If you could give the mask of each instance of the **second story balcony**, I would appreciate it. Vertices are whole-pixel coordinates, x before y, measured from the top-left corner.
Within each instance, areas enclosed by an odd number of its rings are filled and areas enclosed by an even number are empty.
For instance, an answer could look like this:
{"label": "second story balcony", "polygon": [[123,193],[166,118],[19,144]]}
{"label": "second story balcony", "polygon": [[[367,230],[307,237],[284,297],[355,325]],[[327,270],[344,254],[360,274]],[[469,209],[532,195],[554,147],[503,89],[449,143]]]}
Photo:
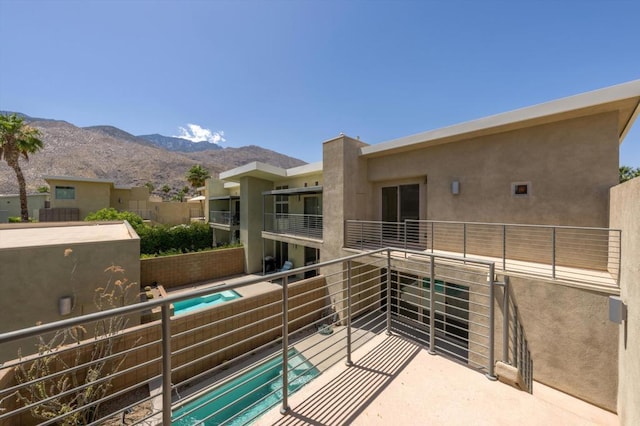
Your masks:
{"label": "second story balcony", "polygon": [[323,220],[322,215],[298,214],[266,213],[264,216],[264,231],[279,234],[284,234],[313,239],[322,239],[323,229]]}
{"label": "second story balcony", "polygon": [[270,233],[317,240],[323,240],[322,186],[311,186],[313,187],[291,188],[282,187],[271,191],[264,192],[263,215],[264,226],[263,231]]}
{"label": "second story balcony", "polygon": [[229,230],[233,227],[238,227],[240,224],[240,197],[236,196],[221,196],[209,198],[209,223],[217,227]]}

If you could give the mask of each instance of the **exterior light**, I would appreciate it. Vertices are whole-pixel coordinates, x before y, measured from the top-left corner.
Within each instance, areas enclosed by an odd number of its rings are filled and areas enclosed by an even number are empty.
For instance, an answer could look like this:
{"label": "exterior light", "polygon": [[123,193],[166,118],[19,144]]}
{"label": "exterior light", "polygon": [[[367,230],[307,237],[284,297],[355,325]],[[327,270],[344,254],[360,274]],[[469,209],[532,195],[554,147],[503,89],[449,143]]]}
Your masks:
{"label": "exterior light", "polygon": [[62,316],[68,315],[71,313],[72,305],[72,297],[70,296],[64,296],[59,299],[59,314]]}
{"label": "exterior light", "polygon": [[460,190],[460,185],[459,181],[455,180],[453,180],[451,186],[451,191],[453,195],[458,195]]}

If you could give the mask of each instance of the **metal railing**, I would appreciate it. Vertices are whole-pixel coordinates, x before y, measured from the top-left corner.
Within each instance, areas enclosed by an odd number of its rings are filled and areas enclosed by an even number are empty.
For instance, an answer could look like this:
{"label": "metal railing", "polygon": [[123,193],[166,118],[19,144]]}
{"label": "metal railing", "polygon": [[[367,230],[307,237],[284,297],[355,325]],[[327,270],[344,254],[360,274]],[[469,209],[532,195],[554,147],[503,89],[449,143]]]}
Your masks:
{"label": "metal railing", "polygon": [[502,270],[541,276],[569,281],[615,286],[619,285],[621,231],[616,229],[560,226],[413,220],[402,222],[388,222],[348,220],[345,224],[345,247],[362,250],[370,250],[389,246],[407,249],[424,250],[432,253],[453,254],[485,258],[496,262],[496,266]]}
{"label": "metal railing", "polygon": [[[91,425],[109,419],[123,419],[134,414],[135,424],[179,424],[182,418],[214,419],[232,408],[247,421],[260,415],[251,408],[274,396],[285,414],[288,410],[288,397],[299,385],[339,361],[352,365],[351,352],[382,331],[394,332],[424,343],[431,352],[450,356],[494,378],[495,353],[500,354],[500,340],[495,337],[502,331],[502,353],[508,353],[526,343],[513,298],[503,303],[511,309],[502,324],[496,320],[501,306],[494,296],[499,284],[494,282],[494,263],[412,251],[405,252],[413,256],[399,260],[393,256],[397,249],[382,249],[263,277],[253,277],[57,322],[0,334],[0,345],[32,338],[66,330],[88,329],[93,323],[121,317],[133,318],[159,309],[159,319],[107,335],[60,347],[54,351],[38,355],[29,355],[0,367],[0,424],[22,424],[32,411],[56,400],[72,397],[100,384],[109,385],[111,392],[97,400],[70,405],[59,415],[43,420],[41,424],[56,424],[75,413],[87,410],[98,415]],[[258,285],[264,286],[260,294],[252,287],[251,295],[188,314],[172,315],[174,303],[234,289],[241,295],[244,287]],[[72,371],[91,379],[73,383],[55,395],[26,404],[16,403],[16,391],[26,395],[32,390],[66,380]],[[14,379],[16,368],[30,369],[35,359],[54,360],[66,359],[66,364],[48,363],[51,367],[40,376],[20,381]],[[251,377],[266,374],[265,363],[269,359],[278,366],[268,388],[254,386]],[[88,374],[97,364],[114,363],[121,366],[107,375],[92,377]],[[91,361],[88,356],[100,342],[109,342],[114,351]],[[236,405],[253,391],[263,393],[241,409]],[[323,274],[309,279],[296,280],[305,273],[320,268]],[[195,384],[210,383],[200,392],[194,392]],[[531,380],[533,376],[530,368],[523,376]],[[215,388],[217,393],[200,397]],[[516,357],[519,367],[527,364]]]}
{"label": "metal railing", "polygon": [[212,223],[221,224],[231,226],[236,226],[240,224],[240,217],[239,212],[221,211],[217,211],[211,210],[210,212],[209,221]]}
{"label": "metal railing", "polygon": [[503,341],[502,346],[503,352],[502,357],[502,361],[518,369],[523,381],[522,385],[525,386],[528,392],[532,393],[533,373],[533,361],[520,313],[507,277],[503,283],[499,284],[503,286],[502,311],[503,325],[502,330],[502,334]]}
{"label": "metal railing", "polygon": [[316,239],[322,239],[323,233],[323,215],[299,214],[264,213],[264,231],[280,234],[285,234]]}

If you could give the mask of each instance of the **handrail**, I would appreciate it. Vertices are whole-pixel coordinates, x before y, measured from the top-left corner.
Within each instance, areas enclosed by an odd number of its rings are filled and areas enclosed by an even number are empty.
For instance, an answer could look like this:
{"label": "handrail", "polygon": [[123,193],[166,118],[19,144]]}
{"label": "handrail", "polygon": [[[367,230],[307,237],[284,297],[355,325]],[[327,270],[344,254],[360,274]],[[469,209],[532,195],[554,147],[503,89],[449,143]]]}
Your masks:
{"label": "handrail", "polygon": [[[312,306],[316,301],[302,301],[291,304],[294,299],[306,295],[289,293],[289,286],[296,283],[289,279],[296,275],[301,276],[306,272],[340,264],[341,272],[327,276],[324,280],[341,279],[342,287],[321,296],[322,306],[317,311],[304,314],[314,316],[322,312],[322,318],[329,318],[330,322],[333,315],[340,315],[346,326],[346,364],[351,365],[352,346],[362,337],[352,332],[354,317],[369,309],[379,313],[379,304],[382,298],[386,298],[386,328],[389,333],[400,314],[400,283],[393,281],[391,270],[402,267],[391,261],[400,254],[416,265],[429,265],[431,284],[443,278],[443,271],[453,267],[476,266],[474,274],[492,293],[495,285],[493,278],[486,282],[486,276],[493,277],[494,262],[485,260],[429,253],[410,249],[399,251],[395,248],[385,247],[364,253],[360,253],[266,276],[248,277],[235,281],[195,289],[144,302],[0,334],[0,344],[78,326],[87,323],[159,308],[161,312],[160,320],[153,325],[160,328],[159,336],[141,346],[160,345],[156,358],[150,358],[139,364],[151,364],[158,361],[161,368],[160,380],[161,414],[165,423],[169,424],[172,414],[172,392],[178,386],[171,376],[186,365],[192,365],[210,356],[229,350],[230,346],[214,346],[199,358],[180,363],[172,367],[172,360],[194,352],[202,352],[201,344],[211,345],[218,338],[228,342],[230,334],[218,334],[203,341],[198,340],[190,346],[172,345],[172,340],[188,332],[200,333],[204,330],[194,326],[190,329],[172,334],[171,304],[180,301],[224,291],[237,289],[267,280],[273,282],[282,281],[282,300],[261,304],[260,308],[281,304],[280,336],[254,350],[281,342],[283,390],[287,390],[290,378],[287,373],[289,366],[288,353],[290,340],[297,332],[293,324],[302,317],[295,315],[296,309]],[[484,306],[486,313],[479,314],[478,318],[490,318],[487,323],[487,335],[479,337],[489,339],[475,345],[493,348],[496,330],[493,321],[495,307],[492,296]],[[370,267],[386,270],[386,274],[377,274],[380,283],[370,282],[372,286],[386,284],[384,295],[379,292],[372,295],[362,288],[363,282],[362,274],[371,274]],[[431,296],[431,344],[429,349],[434,353],[437,346],[435,330],[436,312],[440,312],[441,307],[437,308]],[[494,377],[493,349],[489,351],[480,365],[490,378]],[[333,314],[325,314],[327,298],[343,307]],[[282,412],[288,412],[288,391],[284,391]],[[134,352],[139,348],[129,348],[110,356],[125,355]],[[135,370],[135,366],[114,374],[119,377]],[[232,346],[241,347],[251,338],[236,341]],[[13,414],[0,412],[0,422]],[[30,356],[19,362],[26,363],[38,356]],[[116,338],[121,334],[104,336],[105,339]],[[216,369],[223,369],[228,361],[224,361]],[[21,407],[17,412],[24,412],[29,407]],[[363,266],[365,272],[358,272],[358,268]],[[250,322],[240,328],[254,325]],[[431,285],[434,292],[438,284]],[[58,373],[53,371],[51,377],[55,377]],[[336,357],[327,354],[327,359]],[[81,405],[73,410],[82,410]],[[244,311],[233,315],[244,315]],[[325,284],[327,290],[332,286]],[[238,358],[250,355],[246,353]],[[268,330],[261,333],[272,333]]]}
{"label": "handrail", "polygon": [[486,256],[495,260],[502,270],[545,276],[554,279],[609,286],[619,286],[621,230],[617,229],[590,227],[448,221],[420,220],[407,220],[403,222],[388,222],[364,220],[346,220],[345,225],[345,248],[364,250],[386,246],[419,249],[432,252],[457,252],[464,256]]}

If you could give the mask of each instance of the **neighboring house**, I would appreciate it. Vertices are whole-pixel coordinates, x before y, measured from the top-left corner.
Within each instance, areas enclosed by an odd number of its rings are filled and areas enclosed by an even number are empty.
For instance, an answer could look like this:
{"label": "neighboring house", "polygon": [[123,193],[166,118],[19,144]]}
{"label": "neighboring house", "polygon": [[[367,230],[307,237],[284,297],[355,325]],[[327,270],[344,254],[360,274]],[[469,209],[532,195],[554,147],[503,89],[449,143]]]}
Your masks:
{"label": "neighboring house", "polygon": [[[125,303],[137,303],[139,299],[140,265],[139,255],[140,247],[139,237],[128,223],[109,222],[103,223],[86,222],[71,224],[39,223],[0,225],[0,281],[3,294],[11,297],[0,297],[0,333],[31,327],[37,322],[47,323],[73,316],[78,316],[96,311],[95,298],[97,288],[107,286],[109,279],[114,286],[115,279],[126,277],[129,283],[137,283],[131,290],[131,298]],[[35,339],[28,342],[4,343],[0,349],[0,363],[17,358],[17,348],[22,345],[22,354],[33,353]],[[121,266],[125,274],[112,276],[107,268],[113,265]],[[139,318],[130,318],[128,326],[139,324]]]}
{"label": "neighboring house", "polygon": [[[5,195],[0,195],[0,223],[7,223],[9,217],[21,217],[21,212],[20,199],[18,194],[7,194]],[[35,220],[39,220],[39,210],[45,207],[47,199],[49,194],[45,193],[27,194],[27,207],[29,212],[29,216]]]}
{"label": "neighboring house", "polygon": [[[272,260],[279,269],[289,259],[297,268],[319,260],[335,259],[366,249],[395,245],[450,254],[494,257],[500,278],[509,279],[521,309],[534,358],[536,379],[607,409],[616,410],[618,374],[618,328],[607,320],[609,296],[620,293],[620,233],[610,229],[610,190],[618,184],[619,147],[638,114],[640,99],[640,80],[632,82],[373,145],[342,135],[323,143],[323,162],[286,170],[259,163],[251,163],[220,174],[220,180],[208,183],[209,220],[218,238],[240,239],[245,248],[246,273],[268,272]],[[473,282],[465,282],[460,272],[452,274],[452,283],[473,290]],[[452,325],[468,333],[471,322],[469,318],[460,318]],[[424,273],[417,272],[407,280],[424,280]],[[520,270],[512,270],[513,261],[524,262]],[[561,277],[559,267],[569,271]],[[330,281],[332,271],[323,271]],[[639,238],[635,234],[621,238]],[[339,298],[334,303],[340,311]]]}
{"label": "neighboring house", "polygon": [[[50,188],[50,205],[49,218],[42,221],[54,221],[83,220],[89,214],[105,208],[114,208],[119,211],[131,211],[138,214],[144,218],[149,219],[150,212],[148,204],[149,194],[148,187],[133,187],[117,186],[112,180],[62,176],[43,176]],[[62,215],[55,215],[56,211],[65,213]]]}

